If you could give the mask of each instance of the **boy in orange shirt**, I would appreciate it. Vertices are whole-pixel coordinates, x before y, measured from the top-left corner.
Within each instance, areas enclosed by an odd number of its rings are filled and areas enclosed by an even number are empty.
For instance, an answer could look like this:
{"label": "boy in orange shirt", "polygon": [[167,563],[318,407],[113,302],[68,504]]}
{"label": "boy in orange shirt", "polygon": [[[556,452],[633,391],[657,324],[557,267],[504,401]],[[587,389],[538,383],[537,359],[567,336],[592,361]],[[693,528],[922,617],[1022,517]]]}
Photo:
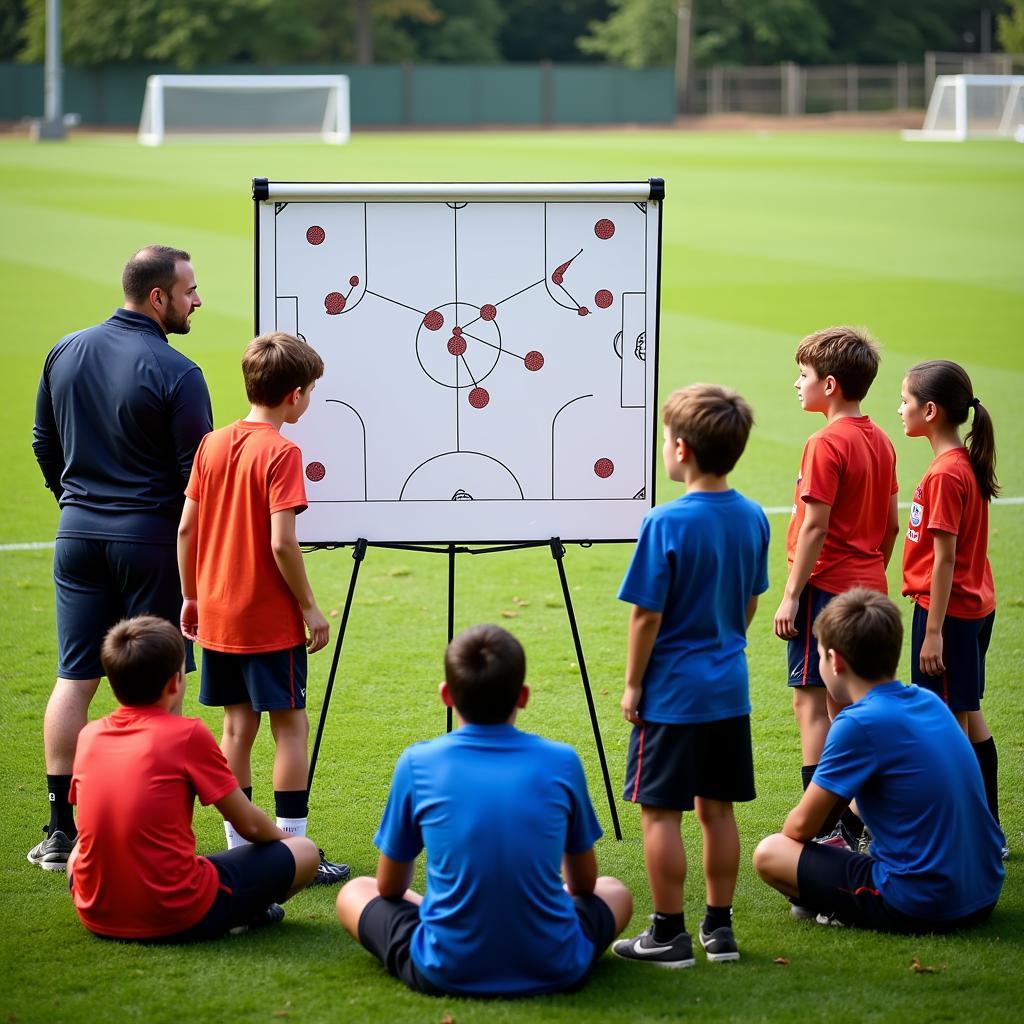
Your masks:
{"label": "boy in orange shirt", "polygon": [[[329,624],[317,605],[307,577],[295,529],[295,517],[307,507],[300,449],[279,432],[284,423],[296,423],[308,407],[313,388],[323,372],[323,361],[311,347],[294,336],[275,331],[256,338],[246,348],[242,362],[246,393],[253,406],[246,418],[206,435],[197,450],[178,533],[178,557],[183,599],[180,630],[203,647],[200,703],[225,708],[221,750],[251,800],[251,751],[265,710],[268,714],[276,746],[273,779],[277,825],[291,835],[305,835],[308,815],[307,769],[306,655],[321,650],[329,640]],[[335,884],[349,877],[348,865],[329,862],[322,854],[314,884]],[[226,822],[229,850],[245,842]]]}
{"label": "boy in orange shirt", "polygon": [[831,721],[826,689],[820,674],[811,624],[830,599],[859,585],[887,594],[886,569],[899,531],[894,447],[886,434],[861,412],[860,405],[877,373],[880,357],[876,342],[851,327],[831,327],[810,335],[801,342],[794,356],[800,369],[795,385],[803,410],[825,415],[827,425],[809,438],[804,448],[787,537],[789,573],[774,621],[774,634],[788,642],[789,686],[793,688],[793,706],[801,736],[803,789],[807,787],[819,762]]}

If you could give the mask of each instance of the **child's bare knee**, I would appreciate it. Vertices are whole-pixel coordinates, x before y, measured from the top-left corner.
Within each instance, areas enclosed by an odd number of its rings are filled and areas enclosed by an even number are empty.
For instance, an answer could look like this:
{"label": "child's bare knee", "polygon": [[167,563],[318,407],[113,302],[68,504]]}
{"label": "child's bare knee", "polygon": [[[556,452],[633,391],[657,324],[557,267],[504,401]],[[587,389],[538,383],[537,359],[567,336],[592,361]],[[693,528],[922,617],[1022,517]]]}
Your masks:
{"label": "child's bare knee", "polygon": [[771,868],[775,858],[775,854],[779,835],[775,834],[764,838],[755,849],[752,860],[754,869],[759,877],[765,880],[772,876]]}

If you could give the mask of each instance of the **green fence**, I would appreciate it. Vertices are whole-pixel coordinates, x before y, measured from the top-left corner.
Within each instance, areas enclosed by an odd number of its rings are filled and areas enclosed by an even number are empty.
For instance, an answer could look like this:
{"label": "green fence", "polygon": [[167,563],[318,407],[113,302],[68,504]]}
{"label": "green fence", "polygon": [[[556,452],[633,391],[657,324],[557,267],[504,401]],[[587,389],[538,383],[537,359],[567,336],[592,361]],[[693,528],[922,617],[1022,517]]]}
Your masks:
{"label": "green fence", "polygon": [[[350,80],[352,124],[381,126],[665,122],[675,118],[672,69],[630,70],[616,67],[544,64],[534,65],[469,65],[285,66],[226,65],[197,68],[195,74],[347,74]],[[152,65],[113,65],[98,69],[64,68],[63,111],[78,114],[87,125],[138,125],[147,76],[178,73],[172,66]],[[11,122],[43,115],[43,66],[0,63],[0,121]]]}

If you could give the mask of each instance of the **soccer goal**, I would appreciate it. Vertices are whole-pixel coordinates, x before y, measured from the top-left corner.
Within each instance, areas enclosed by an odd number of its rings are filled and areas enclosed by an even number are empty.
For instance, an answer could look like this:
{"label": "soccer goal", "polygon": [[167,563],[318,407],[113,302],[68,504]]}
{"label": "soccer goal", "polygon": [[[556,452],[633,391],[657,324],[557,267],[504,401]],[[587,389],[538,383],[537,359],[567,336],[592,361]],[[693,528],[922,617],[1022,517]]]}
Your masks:
{"label": "soccer goal", "polygon": [[902,133],[905,139],[927,141],[960,141],[970,138],[1013,138],[1024,125],[1024,76],[963,74],[938,76],[935,81],[923,128],[919,130],[907,130]]}
{"label": "soccer goal", "polygon": [[209,138],[221,141],[233,138],[303,140],[316,140],[337,144],[347,142],[350,132],[349,92],[348,77],[341,75],[157,75],[148,77],[138,136],[140,144],[158,146],[168,137]]}

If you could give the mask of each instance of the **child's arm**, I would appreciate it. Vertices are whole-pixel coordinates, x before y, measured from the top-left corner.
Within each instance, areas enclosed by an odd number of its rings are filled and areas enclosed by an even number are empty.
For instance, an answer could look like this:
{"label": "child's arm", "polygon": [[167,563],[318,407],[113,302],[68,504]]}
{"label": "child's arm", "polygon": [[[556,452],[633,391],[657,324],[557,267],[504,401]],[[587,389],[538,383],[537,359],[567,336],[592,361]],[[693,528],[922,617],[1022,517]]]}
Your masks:
{"label": "child's arm", "polygon": [[885,534],[881,549],[885,567],[888,567],[895,544],[900,531],[898,516],[898,495],[894,492],[891,496]]}
{"label": "child's arm", "polygon": [[238,834],[250,842],[261,843],[290,838],[289,834],[281,829],[258,807],[247,798],[240,788],[236,787],[232,792],[214,804],[225,819],[233,825]]}
{"label": "child's arm", "polygon": [[644,676],[662,620],[662,614],[634,605],[631,611],[628,639],[625,688],[620,704],[626,720],[635,723],[641,722],[636,712],[642,696],[642,686]]}
{"label": "child's arm", "polygon": [[933,530],[934,558],[925,636],[920,653],[920,668],[925,674],[934,676],[944,673],[942,628],[946,614],[952,587],[956,548],[956,535],[940,530]]}
{"label": "child's arm", "polygon": [[572,895],[580,895],[592,893],[595,888],[598,875],[597,859],[593,847],[583,853],[573,854],[565,853],[563,857],[562,871],[566,889]]}
{"label": "child's arm", "polygon": [[788,815],[783,826],[782,833],[789,838],[801,842],[808,842],[818,835],[827,821],[833,818],[837,820],[847,801],[811,781],[799,803]]}
{"label": "child's arm", "polygon": [[396,861],[382,853],[379,856],[376,877],[378,891],[384,899],[400,899],[410,887],[412,880],[415,861]]}
{"label": "child's arm", "polygon": [[295,509],[286,509],[271,514],[271,543],[274,559],[283,577],[299,604],[303,618],[309,630],[307,645],[310,654],[325,647],[329,639],[329,623],[317,606],[305,569],[301,550],[298,543],[295,530]]}
{"label": "child's arm", "polygon": [[198,502],[186,497],[177,533],[177,557],[183,602],[180,617],[180,628],[183,635],[190,640],[197,641],[198,621],[198,611],[196,577]]}
{"label": "child's arm", "polygon": [[828,530],[831,506],[822,502],[811,500],[806,503],[805,516],[797,537],[793,561],[784,590],[784,595],[774,617],[774,632],[777,637],[787,640],[796,636],[795,618],[800,596],[820,555]]}

